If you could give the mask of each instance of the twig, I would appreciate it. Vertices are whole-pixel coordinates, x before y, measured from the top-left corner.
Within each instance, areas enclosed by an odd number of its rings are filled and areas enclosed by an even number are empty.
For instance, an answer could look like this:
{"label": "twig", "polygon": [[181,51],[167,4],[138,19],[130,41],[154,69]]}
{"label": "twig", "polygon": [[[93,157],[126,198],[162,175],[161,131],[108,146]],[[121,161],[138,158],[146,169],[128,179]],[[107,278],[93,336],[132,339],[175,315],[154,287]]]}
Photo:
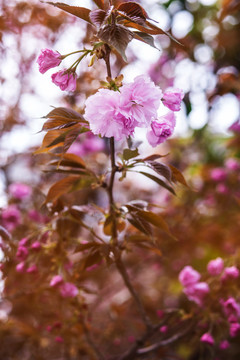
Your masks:
{"label": "twig", "polygon": [[105,358],[104,356],[93,341],[91,337],[88,329],[83,319],[81,319],[81,324],[82,324],[86,339],[91,348],[93,349],[96,355],[99,360],[105,360]]}

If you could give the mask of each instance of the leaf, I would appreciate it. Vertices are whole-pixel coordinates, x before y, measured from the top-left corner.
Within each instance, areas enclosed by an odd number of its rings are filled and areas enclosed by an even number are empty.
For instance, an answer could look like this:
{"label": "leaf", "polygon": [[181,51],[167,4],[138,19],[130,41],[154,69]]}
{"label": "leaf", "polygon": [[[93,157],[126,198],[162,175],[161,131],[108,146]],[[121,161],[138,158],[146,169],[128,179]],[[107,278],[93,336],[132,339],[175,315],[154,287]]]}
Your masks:
{"label": "leaf", "polygon": [[51,144],[62,135],[65,131],[65,130],[61,129],[63,130],[54,130],[50,131],[44,136],[41,147],[34,152],[34,154],[38,154],[48,152],[53,149],[57,147],[65,145],[64,144],[64,139],[60,139],[60,141],[53,145],[49,145]]}
{"label": "leaf", "polygon": [[152,161],[153,159],[153,161],[162,157],[164,157],[168,155],[153,154],[141,160],[144,161],[150,161],[148,160]]}
{"label": "leaf", "polygon": [[79,121],[87,123],[82,114],[79,113],[72,109],[63,107],[57,107],[59,108],[55,108],[49,112],[46,116],[43,117],[48,118],[57,118],[55,117],[65,118],[73,120],[79,120]]}
{"label": "leaf", "polygon": [[64,147],[63,145],[64,152],[68,152],[67,151],[69,148],[81,133],[83,133],[89,131],[89,129],[85,128],[78,124],[73,127],[75,128],[66,133],[66,135],[64,141]]}
{"label": "leaf", "polygon": [[68,120],[64,119],[66,118],[60,119],[61,118],[57,119],[51,119],[45,122],[41,130],[42,131],[49,131],[65,129],[74,125],[78,123],[79,122]]}
{"label": "leaf", "polygon": [[126,54],[125,56],[125,51],[129,42],[133,39],[133,33],[125,27],[121,25],[115,24],[108,24],[106,25],[100,29],[97,35],[100,39],[101,40],[106,43],[111,47],[112,47],[122,56],[125,61],[127,61]]}
{"label": "leaf", "polygon": [[[60,165],[65,166],[71,166],[75,167],[86,168],[86,164],[83,159],[79,156],[75,154],[69,153],[62,155],[62,159]],[[64,159],[66,161],[63,165]]]}
{"label": "leaf", "polygon": [[133,32],[134,36],[135,39],[143,42],[149,45],[154,48],[158,49],[159,50],[155,45],[154,40],[154,38],[150,35],[143,32],[135,31]]}
{"label": "leaf", "polygon": [[151,22],[146,21],[146,24],[152,29],[156,31],[160,31],[160,33],[167,35],[169,38],[178,44],[182,46],[183,45],[170,34],[170,33],[163,30],[155,25],[150,23]]}
{"label": "leaf", "polygon": [[168,166],[171,168],[172,174],[172,181],[176,183],[177,182],[178,182],[187,187],[189,187],[183,175],[178,169],[171,165]]}
{"label": "leaf", "polygon": [[90,15],[91,22],[98,27],[99,27],[103,24],[105,20],[107,15],[106,11],[100,9],[96,9],[96,10],[91,11],[89,17]]}
{"label": "leaf", "polygon": [[104,0],[93,0],[96,5],[101,9],[104,9]]}
{"label": "leaf", "polygon": [[81,270],[79,271],[82,271],[95,264],[99,264],[101,262],[102,258],[102,257],[99,251],[94,251],[94,252],[89,254],[83,261],[82,265],[81,266]]}
{"label": "leaf", "polygon": [[108,236],[112,236],[113,232],[113,220],[112,216],[108,216],[105,221],[104,224],[103,228],[104,234]]}
{"label": "leaf", "polygon": [[139,210],[137,213],[138,216],[143,219],[155,226],[162,230],[163,230],[168,233],[170,233],[167,223],[165,222],[161,216],[154,213],[150,211],[147,211]]}
{"label": "leaf", "polygon": [[149,160],[145,163],[149,164],[152,169],[160,175],[167,179],[170,183],[172,179],[172,173],[170,168],[166,165],[165,164],[154,161],[149,161]]}
{"label": "leaf", "polygon": [[117,7],[117,11],[121,14],[120,15],[123,13],[127,15],[131,20],[141,24],[144,24],[146,19],[148,18],[148,16],[146,12],[138,3],[129,1],[130,2],[122,3]]}
{"label": "leaf", "polygon": [[128,217],[127,219],[129,222],[131,224],[137,229],[143,233],[147,235],[152,235],[152,231],[151,227],[148,222],[145,221],[139,218],[136,214],[132,213],[131,214],[131,218]]}
{"label": "leaf", "polygon": [[129,206],[134,207],[138,209],[143,209],[143,210],[147,209],[148,204],[149,203],[143,200],[131,200],[133,201],[129,201],[126,205],[123,206],[126,206],[128,208]]}
{"label": "leaf", "polygon": [[167,184],[162,180],[155,176],[151,174],[140,171],[139,173],[149,178],[155,182],[159,185],[161,186],[172,193],[173,195],[177,195],[176,194],[174,190],[171,186]]}
{"label": "leaf", "polygon": [[80,177],[78,176],[69,176],[65,178],[64,178],[57,182],[52,185],[49,190],[46,198],[45,203],[52,202],[56,201],[59,197],[66,193],[67,193],[73,189],[74,185],[79,181]]}
{"label": "leaf", "polygon": [[47,3],[56,7],[60,9],[78,17],[82,19],[91,24],[91,21],[89,17],[90,10],[86,8],[82,7],[75,6],[71,6],[64,3],[58,3],[60,2],[55,3],[51,2],[47,2]]}
{"label": "leaf", "polygon": [[126,160],[126,161],[136,157],[139,155],[139,152],[137,148],[134,150],[128,149],[124,149],[123,152],[123,159]]}

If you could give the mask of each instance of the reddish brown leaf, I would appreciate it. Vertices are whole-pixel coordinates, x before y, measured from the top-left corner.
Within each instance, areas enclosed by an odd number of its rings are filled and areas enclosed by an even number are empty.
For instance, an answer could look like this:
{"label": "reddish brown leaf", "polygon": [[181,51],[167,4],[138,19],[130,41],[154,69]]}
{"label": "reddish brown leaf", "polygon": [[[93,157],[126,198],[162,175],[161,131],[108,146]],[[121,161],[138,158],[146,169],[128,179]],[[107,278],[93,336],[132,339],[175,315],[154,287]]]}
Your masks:
{"label": "reddish brown leaf", "polygon": [[52,202],[56,201],[58,198],[64,194],[69,192],[79,180],[81,178],[78,176],[69,176],[65,178],[64,178],[57,182],[53,184],[49,190],[46,198],[45,203]]}
{"label": "reddish brown leaf", "polygon": [[145,176],[157,183],[157,184],[161,186],[172,193],[173,195],[177,195],[176,194],[173,188],[162,180],[155,176],[151,174],[144,172],[140,171],[139,173],[140,173]]}
{"label": "reddish brown leaf", "polygon": [[100,27],[103,23],[106,18],[107,14],[104,10],[98,9],[91,11],[89,17],[90,15],[91,22],[98,27]]}
{"label": "reddish brown leaf", "polygon": [[172,174],[172,181],[174,182],[178,182],[187,187],[188,187],[188,185],[183,175],[178,169],[171,165],[168,166],[171,168]]}
{"label": "reddish brown leaf", "polygon": [[66,4],[57,2],[58,3],[48,2],[47,3],[56,7],[60,9],[78,17],[82,19],[91,24],[91,21],[89,17],[90,10],[86,8],[82,7],[75,6],[71,6]]}
{"label": "reddish brown leaf", "polygon": [[100,9],[104,9],[105,5],[104,7],[104,0],[93,0],[94,2]]}
{"label": "reddish brown leaf", "polygon": [[162,230],[163,230],[168,233],[169,233],[169,229],[167,224],[163,219],[161,216],[149,211],[145,211],[141,210],[137,212],[137,215],[141,218],[142,218],[148,222]]}
{"label": "reddish brown leaf", "polygon": [[170,168],[166,165],[165,164],[154,161],[147,161],[146,163],[156,172],[170,182],[171,182],[172,178],[172,173]]}
{"label": "reddish brown leaf", "polygon": [[151,35],[141,32],[135,31],[133,32],[134,36],[135,39],[143,42],[151,46],[152,47],[157,49],[156,45],[155,47],[154,39]]}
{"label": "reddish brown leaf", "polygon": [[140,24],[144,25],[145,21],[148,17],[147,13],[146,12],[138,3],[129,1],[131,2],[121,3],[117,8],[118,12],[121,14],[123,13],[129,17],[133,21]]}

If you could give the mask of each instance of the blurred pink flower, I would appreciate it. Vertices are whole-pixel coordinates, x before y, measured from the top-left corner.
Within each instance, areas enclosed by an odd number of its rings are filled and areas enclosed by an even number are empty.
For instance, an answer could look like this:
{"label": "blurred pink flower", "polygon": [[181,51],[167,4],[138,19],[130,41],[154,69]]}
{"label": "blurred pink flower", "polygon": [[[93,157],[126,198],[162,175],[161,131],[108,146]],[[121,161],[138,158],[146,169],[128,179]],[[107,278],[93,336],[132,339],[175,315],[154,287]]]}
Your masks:
{"label": "blurred pink flower", "polygon": [[28,240],[28,238],[22,238],[19,242],[19,246],[25,246],[27,244]]}
{"label": "blurred pink flower", "polygon": [[61,284],[63,281],[63,280],[62,276],[58,275],[57,275],[53,276],[53,277],[50,282],[50,286],[53,287],[54,287]]}
{"label": "blurred pink flower", "polygon": [[225,161],[225,165],[227,169],[232,171],[236,171],[240,169],[240,162],[237,160],[233,158],[230,158]]}
{"label": "blurred pink flower", "polygon": [[30,274],[38,272],[38,269],[36,265],[34,264],[30,266],[29,266],[26,271],[26,272]]}
{"label": "blurred pink flower", "polygon": [[240,120],[238,120],[232,124],[229,128],[229,130],[233,132],[240,133]]}
{"label": "blurred pink flower", "polygon": [[239,277],[239,272],[238,268],[234,267],[236,266],[232,266],[230,267],[226,267],[224,270],[223,274],[221,278],[223,281],[231,279],[235,279]]}
{"label": "blurred pink flower", "polygon": [[224,168],[222,168],[218,167],[220,168],[215,168],[211,170],[210,174],[210,178],[214,181],[218,182],[221,181],[225,181],[227,176],[226,172]]}
{"label": "blurred pink flower", "polygon": [[2,210],[2,214],[1,214],[3,225],[7,230],[11,232],[12,231],[19,225],[21,220],[21,216],[20,212],[16,206],[17,205],[9,205],[8,207]]}
{"label": "blurred pink flower", "polygon": [[229,333],[231,337],[236,337],[240,330],[240,324],[236,322],[234,322],[230,324]]}
{"label": "blurred pink flower", "polygon": [[52,77],[52,81],[55,85],[59,86],[62,91],[66,90],[67,91],[75,91],[76,89],[76,75],[74,72],[70,72],[66,69],[53,74],[52,73],[51,79]]}
{"label": "blurred pink flower", "polygon": [[164,334],[165,333],[168,331],[168,326],[161,326],[159,330],[160,332]]}
{"label": "blurred pink flower", "polygon": [[21,261],[18,265],[17,263],[16,270],[17,272],[22,273],[25,271],[25,264],[23,260],[22,263]]}
{"label": "blurred pink flower", "polygon": [[58,66],[61,62],[62,61],[61,54],[57,52],[50,49],[42,49],[40,54],[37,59],[37,63],[39,64],[39,69],[40,73],[44,73],[51,68]]}
{"label": "blurred pink flower", "polygon": [[240,306],[232,296],[225,301],[221,300],[220,302],[223,308],[223,310],[225,314],[228,318],[232,316],[232,315],[236,315],[238,318],[240,315]]}
{"label": "blurred pink flower", "polygon": [[181,284],[185,287],[191,286],[197,283],[199,280],[201,276],[200,273],[195,270],[190,266],[185,266],[181,271],[179,274],[179,280]]}
{"label": "blurred pink flower", "polygon": [[25,260],[27,258],[28,254],[28,249],[24,246],[20,245],[17,250],[17,251],[16,255],[17,259],[21,260]]}
{"label": "blurred pink flower", "polygon": [[31,250],[32,249],[37,251],[40,250],[42,245],[41,244],[39,241],[35,241],[31,246]]}
{"label": "blurred pink flower", "polygon": [[202,306],[205,298],[206,296],[210,291],[208,284],[205,282],[200,282],[189,286],[184,289],[184,293],[185,293],[189,300],[193,301],[200,306]]}
{"label": "blurred pink flower", "polygon": [[225,340],[224,340],[220,342],[219,347],[221,350],[225,350],[229,348],[230,346],[230,345],[229,341]]}
{"label": "blurred pink flower", "polygon": [[220,193],[218,194],[227,195],[229,193],[229,189],[225,184],[221,183],[219,184],[218,184],[216,188],[216,192]]}
{"label": "blurred pink flower", "polygon": [[150,130],[147,133],[147,139],[149,143],[152,147],[154,147],[162,143],[169,137],[173,134],[174,128],[176,123],[175,116],[173,112],[168,112],[166,115],[162,116],[157,120],[152,121]]}
{"label": "blurred pink flower", "polygon": [[60,292],[62,296],[62,297],[66,298],[70,297],[74,297],[78,295],[78,290],[76,286],[72,283],[67,282],[63,284],[60,287]]}
{"label": "blurred pink flower", "polygon": [[121,112],[125,117],[129,117],[136,122],[138,127],[146,127],[150,125],[152,117],[157,118],[157,111],[160,105],[160,100],[162,96],[162,92],[160,88],[153,83],[150,78],[144,75],[141,75],[136,77],[132,83],[124,85],[120,90],[121,94],[120,101],[120,106]]}
{"label": "blurred pink flower", "polygon": [[64,339],[60,336],[56,336],[55,338],[55,342],[62,343],[64,342]]}
{"label": "blurred pink flower", "polygon": [[208,273],[213,276],[216,276],[220,274],[223,270],[224,266],[224,262],[222,258],[219,257],[215,259],[210,261],[209,262],[207,266]]}
{"label": "blurred pink flower", "polygon": [[182,90],[178,89],[169,89],[164,92],[162,100],[163,104],[171,110],[174,111],[179,111],[181,107],[181,102],[184,96],[184,94]]}
{"label": "blurred pink flower", "polygon": [[10,195],[17,199],[21,200],[30,196],[32,191],[31,189],[28,185],[20,183],[14,183],[9,186],[9,191]]}
{"label": "blurred pink flower", "polygon": [[213,344],[214,346],[214,339],[210,333],[205,333],[201,336],[200,341],[208,344],[212,346]]}

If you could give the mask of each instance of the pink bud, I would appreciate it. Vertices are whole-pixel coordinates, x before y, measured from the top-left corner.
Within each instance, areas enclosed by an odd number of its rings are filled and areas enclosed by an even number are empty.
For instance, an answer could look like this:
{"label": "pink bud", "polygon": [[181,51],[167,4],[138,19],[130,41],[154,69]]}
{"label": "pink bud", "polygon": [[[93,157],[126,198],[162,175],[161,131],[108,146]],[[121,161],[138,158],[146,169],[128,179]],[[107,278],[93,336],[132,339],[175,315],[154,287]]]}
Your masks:
{"label": "pink bud", "polygon": [[17,272],[22,273],[25,271],[25,263],[23,262],[19,262],[21,263],[17,264],[16,269]]}
{"label": "pink bud", "polygon": [[189,300],[193,301],[199,305],[200,306],[204,305],[203,304],[203,302],[206,296],[209,292],[210,290],[208,284],[205,282],[200,282],[195,284],[194,284],[184,289],[184,291],[187,296]]}
{"label": "pink bud", "polygon": [[229,341],[225,340],[221,341],[221,342],[219,346],[220,349],[223,350],[227,349],[231,346],[230,345]]}
{"label": "pink bud", "polygon": [[22,238],[19,242],[19,246],[25,246],[27,244],[28,240],[28,238]]}
{"label": "pink bud", "polygon": [[238,323],[231,323],[230,326],[229,332],[231,337],[236,337],[240,330],[240,324]]}
{"label": "pink bud", "polygon": [[221,278],[223,281],[231,279],[235,279],[239,277],[239,272],[238,268],[234,267],[236,266],[233,266],[225,268],[223,274]]}
{"label": "pink bud", "polygon": [[36,241],[31,245],[31,249],[32,249],[37,251],[41,249],[41,243],[37,241]]}
{"label": "pink bud", "polygon": [[208,271],[210,275],[215,276],[219,275],[223,270],[224,266],[224,263],[222,258],[219,257],[214,260],[212,260],[208,263],[207,268]]}
{"label": "pink bud", "polygon": [[206,343],[212,346],[213,344],[214,346],[214,340],[211,334],[207,333],[205,333],[205,335],[204,333],[200,339],[201,342]]}
{"label": "pink bud", "polygon": [[164,92],[162,101],[164,105],[173,111],[179,111],[181,106],[181,102],[184,96],[184,94],[182,90],[178,89],[169,89]]}
{"label": "pink bud", "polygon": [[36,273],[38,270],[37,266],[34,264],[35,265],[31,265],[26,271],[28,273],[33,274],[31,273]]}
{"label": "pink bud", "polygon": [[61,284],[63,281],[63,280],[62,276],[58,275],[57,275],[53,276],[53,277],[50,282],[50,286],[52,287],[56,287],[56,286]]}
{"label": "pink bud", "polygon": [[159,330],[160,332],[164,334],[165,333],[168,331],[168,326],[161,326]]}
{"label": "pink bud", "polygon": [[56,336],[55,338],[55,342],[62,343],[64,342],[64,339],[60,336]]}
{"label": "pink bud", "polygon": [[195,270],[190,266],[185,266],[182,270],[179,275],[179,280],[182,285],[186,287],[190,286],[197,283],[201,276],[200,273]]}
{"label": "pink bud", "polygon": [[66,298],[71,297],[76,297],[78,295],[78,291],[77,287],[73,284],[68,282],[65,283],[60,286],[60,292],[62,296],[62,297]]}
{"label": "pink bud", "polygon": [[9,186],[9,192],[15,199],[22,200],[25,198],[29,197],[31,194],[31,188],[27,185],[19,183],[14,183]]}
{"label": "pink bud", "polygon": [[39,70],[42,74],[46,72],[48,70],[59,65],[62,62],[60,53],[53,51],[49,49],[42,49],[40,54],[37,60],[37,62],[39,65]]}
{"label": "pink bud", "polygon": [[164,311],[161,310],[157,310],[157,313],[156,311],[157,315],[160,319],[164,317]]}
{"label": "pink bud", "polygon": [[25,260],[27,258],[28,254],[28,249],[24,246],[19,246],[17,251],[16,256],[19,260]]}
{"label": "pink bud", "polygon": [[66,90],[69,91],[75,91],[76,89],[76,74],[73,72],[68,72],[67,70],[63,70],[56,73],[51,76],[52,77],[52,81],[55,85],[59,86],[62,91]]}

